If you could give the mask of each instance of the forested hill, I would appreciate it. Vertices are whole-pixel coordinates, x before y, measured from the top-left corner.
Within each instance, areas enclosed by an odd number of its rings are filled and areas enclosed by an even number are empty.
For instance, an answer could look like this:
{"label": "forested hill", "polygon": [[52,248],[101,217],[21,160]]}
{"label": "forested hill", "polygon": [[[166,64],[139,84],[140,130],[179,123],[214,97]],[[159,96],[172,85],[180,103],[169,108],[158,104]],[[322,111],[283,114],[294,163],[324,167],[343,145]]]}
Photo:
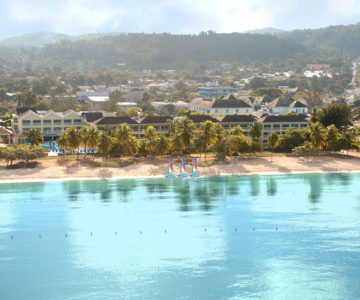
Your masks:
{"label": "forested hill", "polygon": [[280,36],[286,39],[291,39],[303,45],[312,51],[325,55],[347,55],[353,58],[360,56],[360,23],[346,26],[341,25],[337,26],[332,26],[324,28],[318,29],[296,30],[283,33]]}
{"label": "forested hill", "polygon": [[[181,67],[190,62],[196,62],[200,64],[208,64],[212,62],[217,62],[247,64],[254,62],[265,62],[278,61],[295,56],[299,53],[306,55],[308,51],[305,47],[290,40],[269,35],[232,33],[228,34],[219,34],[210,32],[197,35],[146,34],[124,34],[105,36],[89,40],[70,41],[64,40],[58,43],[36,48],[25,48],[16,50],[16,55],[9,56],[10,61],[16,59],[29,64],[46,64],[50,65],[61,64],[76,66],[82,68],[104,66],[115,66],[123,63],[130,67],[149,68],[174,68]],[[0,60],[6,58],[2,55],[10,55],[3,48],[0,52]]]}

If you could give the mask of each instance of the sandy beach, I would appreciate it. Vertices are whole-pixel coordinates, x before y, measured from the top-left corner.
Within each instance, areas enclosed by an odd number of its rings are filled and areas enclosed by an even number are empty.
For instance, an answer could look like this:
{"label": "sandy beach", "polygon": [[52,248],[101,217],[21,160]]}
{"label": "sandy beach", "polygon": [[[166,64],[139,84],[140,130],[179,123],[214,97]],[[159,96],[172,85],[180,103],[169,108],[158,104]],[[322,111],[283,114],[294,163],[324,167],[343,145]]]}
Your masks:
{"label": "sandy beach", "polygon": [[[102,160],[98,158],[94,161],[91,159],[80,159],[79,164],[75,161],[65,161],[61,158],[55,158],[40,160],[38,166],[34,168],[10,169],[5,169],[5,162],[1,162],[0,169],[0,182],[17,181],[33,181],[53,179],[83,179],[96,178],[103,179],[112,178],[163,177],[167,172],[168,163],[166,159],[139,159],[136,163],[123,167],[111,167],[111,162],[119,162],[118,158],[109,161],[109,167],[102,167],[94,166],[95,163],[99,164]],[[350,155],[324,155],[316,157],[314,162],[312,157],[308,160],[288,155],[278,155],[273,157],[273,161],[268,157],[243,157],[236,159],[228,160],[224,163],[219,162],[211,166],[204,166],[206,163],[203,158],[201,163],[202,167],[197,168],[201,176],[225,175],[268,174],[286,174],[308,172],[360,172],[360,159],[359,154],[355,153]],[[178,168],[181,163],[174,159],[175,175],[179,172]],[[191,173],[191,166],[187,166],[187,173]]]}

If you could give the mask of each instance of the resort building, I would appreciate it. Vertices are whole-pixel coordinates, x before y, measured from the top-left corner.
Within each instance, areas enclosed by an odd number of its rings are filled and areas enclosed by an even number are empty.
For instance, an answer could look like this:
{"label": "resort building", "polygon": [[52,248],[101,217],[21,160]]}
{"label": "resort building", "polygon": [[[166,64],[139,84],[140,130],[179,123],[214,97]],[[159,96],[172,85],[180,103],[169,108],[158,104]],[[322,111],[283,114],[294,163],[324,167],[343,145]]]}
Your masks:
{"label": "resort building", "polygon": [[14,114],[11,125],[12,129],[15,134],[25,135],[29,132],[30,128],[37,128],[41,130],[43,134],[45,141],[51,141],[57,138],[61,132],[63,130],[72,126],[79,128],[85,125],[81,117],[81,114],[72,110],[69,110],[65,112],[55,112],[51,110],[47,111],[36,111],[32,109],[26,108],[24,109],[17,109],[17,114]]}
{"label": "resort building", "polygon": [[221,123],[222,127],[227,130],[231,130],[233,128],[237,126],[241,127],[246,137],[249,137],[250,126],[257,118],[254,116],[249,114],[245,114],[243,115],[226,115],[226,116],[222,118]]}
{"label": "resort building", "polygon": [[269,115],[260,119],[263,125],[263,143],[266,144],[266,140],[272,131],[276,132],[280,135],[283,131],[290,128],[297,129],[305,129],[309,126],[309,121],[307,117],[303,115],[281,115],[277,116]]}
{"label": "resort building", "polygon": [[[65,112],[43,111],[38,111],[28,108],[19,108],[13,116],[11,142],[17,144],[25,141],[27,134],[31,128],[37,128],[41,130],[45,141],[53,141],[60,135],[61,131],[70,127],[74,126],[79,129],[85,126],[96,126],[101,130],[109,129],[114,130],[120,125],[124,123],[128,125],[132,130],[132,134],[137,138],[141,138],[148,126],[152,126],[160,133],[168,136],[171,128],[170,122],[174,119],[169,116],[148,116],[139,121],[127,116],[116,116],[116,112],[77,112],[70,110]],[[216,118],[210,115],[190,115],[188,118],[198,127],[204,122],[208,120],[214,123],[219,123],[225,130],[230,130],[236,126],[240,126],[246,137],[249,137],[250,126],[256,120],[260,121],[263,125],[263,143],[265,144],[267,138],[272,131],[281,134],[283,130],[291,128],[298,129],[304,129],[308,127],[309,121],[306,115],[265,115],[260,113],[248,114],[234,114]],[[9,135],[8,130],[5,135]]]}

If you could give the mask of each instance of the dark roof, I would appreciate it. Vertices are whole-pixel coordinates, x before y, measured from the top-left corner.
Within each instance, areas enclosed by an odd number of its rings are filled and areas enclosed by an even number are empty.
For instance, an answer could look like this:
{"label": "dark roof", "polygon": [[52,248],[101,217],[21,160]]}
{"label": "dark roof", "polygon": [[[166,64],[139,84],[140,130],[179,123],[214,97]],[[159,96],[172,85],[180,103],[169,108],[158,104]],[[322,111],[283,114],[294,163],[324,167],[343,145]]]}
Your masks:
{"label": "dark roof", "polygon": [[93,122],[103,117],[103,113],[101,112],[83,112],[82,114],[81,112],[81,117],[84,118],[86,122]]}
{"label": "dark roof", "polygon": [[201,123],[209,120],[210,121],[215,122],[213,123],[220,122],[217,119],[208,115],[191,115],[187,117],[195,123]]}
{"label": "dark roof", "polygon": [[16,114],[19,115],[20,115],[30,110],[31,110],[36,113],[36,110],[30,107],[17,107],[16,110]]}
{"label": "dark roof", "polygon": [[220,100],[216,100],[212,106],[212,108],[249,108],[252,106],[250,105],[244,101],[239,99],[236,99],[234,96],[230,95],[233,97],[228,97]]}
{"label": "dark roof", "polygon": [[135,120],[127,116],[117,116],[113,117],[104,117],[100,119],[93,122],[94,124],[99,125],[119,125],[123,123],[130,124],[139,124]]}
{"label": "dark roof", "polygon": [[304,103],[300,101],[294,101],[296,102],[292,102],[289,106],[289,107],[294,108],[300,108],[298,107],[303,108],[308,106]]}
{"label": "dark roof", "polygon": [[248,115],[242,114],[238,115],[234,114],[236,115],[227,115],[220,121],[223,122],[229,122],[240,123],[247,122],[251,123],[255,121],[257,118],[252,115]]}
{"label": "dark roof", "polygon": [[263,104],[270,103],[272,101],[270,97],[267,95],[263,96],[263,97],[259,99],[259,104]]}
{"label": "dark roof", "polygon": [[276,116],[267,116],[262,119],[262,122],[266,123],[277,122],[308,122],[307,118],[306,120],[306,115],[280,115]]}
{"label": "dark roof", "polygon": [[147,116],[139,123],[144,124],[157,124],[166,123],[169,121],[167,120],[172,120],[173,118],[169,116]]}
{"label": "dark roof", "polygon": [[291,98],[287,97],[282,97],[278,98],[269,103],[269,106],[280,107],[289,107],[289,105],[294,101]]}

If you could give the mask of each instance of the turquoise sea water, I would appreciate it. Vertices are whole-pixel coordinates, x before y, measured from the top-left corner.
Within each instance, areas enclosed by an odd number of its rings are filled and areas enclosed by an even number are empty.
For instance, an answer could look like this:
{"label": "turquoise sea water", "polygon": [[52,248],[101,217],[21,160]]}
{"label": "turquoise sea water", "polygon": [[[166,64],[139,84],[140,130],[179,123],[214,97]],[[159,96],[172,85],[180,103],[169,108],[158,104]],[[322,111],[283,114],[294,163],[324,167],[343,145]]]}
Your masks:
{"label": "turquoise sea water", "polygon": [[188,181],[163,179],[85,181],[9,184],[0,184],[0,299],[268,299],[360,299],[360,174],[313,174],[304,175],[211,177]]}

